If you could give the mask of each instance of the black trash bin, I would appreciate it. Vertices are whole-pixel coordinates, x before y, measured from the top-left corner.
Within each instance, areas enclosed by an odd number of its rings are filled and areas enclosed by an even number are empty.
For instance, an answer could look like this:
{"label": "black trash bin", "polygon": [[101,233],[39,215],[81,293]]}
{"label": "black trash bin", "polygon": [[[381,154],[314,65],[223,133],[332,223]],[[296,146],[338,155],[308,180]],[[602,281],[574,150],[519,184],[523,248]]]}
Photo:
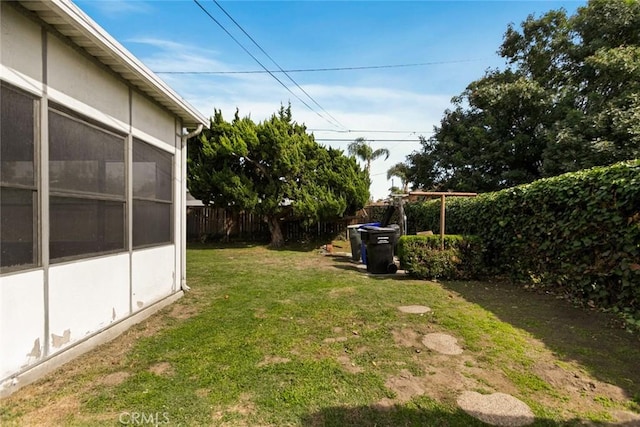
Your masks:
{"label": "black trash bin", "polygon": [[349,237],[352,255],[352,259],[355,261],[360,261],[361,255],[361,245],[362,245],[360,232],[358,229],[361,225],[359,224],[357,225],[348,226]]}
{"label": "black trash bin", "polygon": [[367,254],[367,271],[373,274],[392,274],[397,272],[397,267],[394,261],[394,247],[396,239],[397,229],[388,227],[379,227],[369,226],[361,228],[361,237],[366,246]]}
{"label": "black trash bin", "polygon": [[398,224],[390,224],[388,227],[394,230],[393,252],[395,256],[396,255],[398,254],[398,243],[401,236],[401,232],[400,227]]}

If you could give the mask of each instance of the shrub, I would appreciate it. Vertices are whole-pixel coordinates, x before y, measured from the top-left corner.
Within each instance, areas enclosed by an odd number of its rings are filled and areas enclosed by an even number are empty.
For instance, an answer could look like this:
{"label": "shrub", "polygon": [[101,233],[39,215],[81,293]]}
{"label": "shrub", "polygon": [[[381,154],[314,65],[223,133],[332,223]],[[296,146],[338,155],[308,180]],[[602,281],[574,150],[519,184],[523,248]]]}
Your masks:
{"label": "shrub", "polygon": [[[486,247],[485,263],[494,273],[507,273],[516,281],[531,282],[556,289],[590,304],[640,316],[640,159],[567,174],[492,193],[483,194],[475,198],[447,200],[446,224],[448,232],[479,235]],[[439,218],[439,201],[406,206],[407,217],[413,228],[429,227],[437,233]]]}
{"label": "shrub", "polygon": [[440,236],[401,236],[398,245],[398,256],[400,260],[401,267],[416,277],[428,279],[472,279],[477,278],[483,274],[483,248],[479,238],[472,236],[466,236],[446,235],[444,239],[444,249],[441,249]]}

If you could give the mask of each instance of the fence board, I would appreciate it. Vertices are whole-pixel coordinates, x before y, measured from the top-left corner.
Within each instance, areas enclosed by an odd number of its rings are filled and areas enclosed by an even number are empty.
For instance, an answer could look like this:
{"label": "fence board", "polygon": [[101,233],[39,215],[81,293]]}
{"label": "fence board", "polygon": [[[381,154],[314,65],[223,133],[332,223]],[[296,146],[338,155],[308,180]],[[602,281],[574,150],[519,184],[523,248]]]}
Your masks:
{"label": "fence board", "polygon": [[[245,212],[231,212],[223,209],[204,206],[197,206],[187,208],[187,239],[191,241],[211,240],[216,241],[234,240],[253,241],[269,241],[269,235],[268,225],[257,215]],[[288,216],[280,224],[285,241],[307,241],[322,238],[331,238],[339,236],[347,236],[347,226],[359,222],[357,216],[337,219],[333,221],[322,221],[317,223],[309,224],[300,219]]]}

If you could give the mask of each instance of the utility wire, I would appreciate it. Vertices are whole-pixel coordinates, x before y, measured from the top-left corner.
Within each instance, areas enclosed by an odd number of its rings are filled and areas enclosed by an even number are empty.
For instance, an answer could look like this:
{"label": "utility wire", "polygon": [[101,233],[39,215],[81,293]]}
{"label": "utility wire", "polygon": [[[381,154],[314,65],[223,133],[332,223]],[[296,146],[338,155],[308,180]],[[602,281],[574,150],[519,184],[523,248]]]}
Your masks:
{"label": "utility wire", "polygon": [[439,65],[474,62],[487,60],[487,58],[483,59],[472,59],[462,60],[444,61],[417,63],[403,64],[395,64],[364,66],[338,67],[324,68],[318,68],[279,70],[259,70],[237,71],[153,71],[157,74],[263,74],[268,72],[273,73],[290,73],[313,72],[344,71],[397,68],[417,67],[435,65]]}
{"label": "utility wire", "polygon": [[390,133],[407,134],[411,135],[418,134],[422,135],[427,134],[431,134],[435,131],[416,131],[394,130],[377,130],[357,129],[337,130],[331,129],[327,129],[309,128],[306,130],[313,132],[324,132],[347,133],[353,133],[357,132],[368,133]]}
{"label": "utility wire", "polygon": [[348,128],[341,123],[327,111],[306,91],[272,58],[256,41],[220,4],[217,0],[212,0],[225,15],[244,33],[265,56],[271,60],[273,64],[277,66],[280,72],[284,73],[291,82],[301,91],[318,107],[325,113],[340,127],[346,129]]}
{"label": "utility wire", "polygon": [[[414,143],[418,143],[422,141],[419,139],[367,139],[367,142],[399,142]],[[353,142],[353,139],[329,138],[313,138],[319,142]]]}
{"label": "utility wire", "polygon": [[201,3],[197,0],[193,0],[208,17],[214,22],[237,44],[253,59],[270,75],[281,85],[289,92],[301,102],[309,109],[323,119],[329,123],[335,126],[335,124],[330,121],[315,110],[307,103],[296,94],[270,71],[243,45],[214,17],[211,15],[207,9],[203,7]]}

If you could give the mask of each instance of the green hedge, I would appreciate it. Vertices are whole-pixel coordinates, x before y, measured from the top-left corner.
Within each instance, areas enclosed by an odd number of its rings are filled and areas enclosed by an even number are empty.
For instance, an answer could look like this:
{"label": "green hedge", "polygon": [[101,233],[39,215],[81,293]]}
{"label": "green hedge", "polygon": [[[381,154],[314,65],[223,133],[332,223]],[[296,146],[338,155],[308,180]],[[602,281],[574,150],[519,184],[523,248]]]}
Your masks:
{"label": "green hedge", "polygon": [[[483,194],[475,198],[447,198],[446,225],[448,233],[479,235],[486,246],[485,263],[495,273],[506,273],[515,279],[555,288],[592,304],[629,313],[640,319],[640,159],[613,165],[571,173],[492,193]],[[439,200],[409,205],[405,209],[411,229],[420,230],[430,229],[438,234],[439,212]]]}
{"label": "green hedge", "polygon": [[480,239],[474,236],[468,236],[446,235],[444,239],[444,250],[441,250],[441,243],[440,236],[402,236],[398,243],[398,254],[401,268],[407,271],[413,276],[428,279],[474,279],[480,277],[484,271],[483,264],[483,249]]}

